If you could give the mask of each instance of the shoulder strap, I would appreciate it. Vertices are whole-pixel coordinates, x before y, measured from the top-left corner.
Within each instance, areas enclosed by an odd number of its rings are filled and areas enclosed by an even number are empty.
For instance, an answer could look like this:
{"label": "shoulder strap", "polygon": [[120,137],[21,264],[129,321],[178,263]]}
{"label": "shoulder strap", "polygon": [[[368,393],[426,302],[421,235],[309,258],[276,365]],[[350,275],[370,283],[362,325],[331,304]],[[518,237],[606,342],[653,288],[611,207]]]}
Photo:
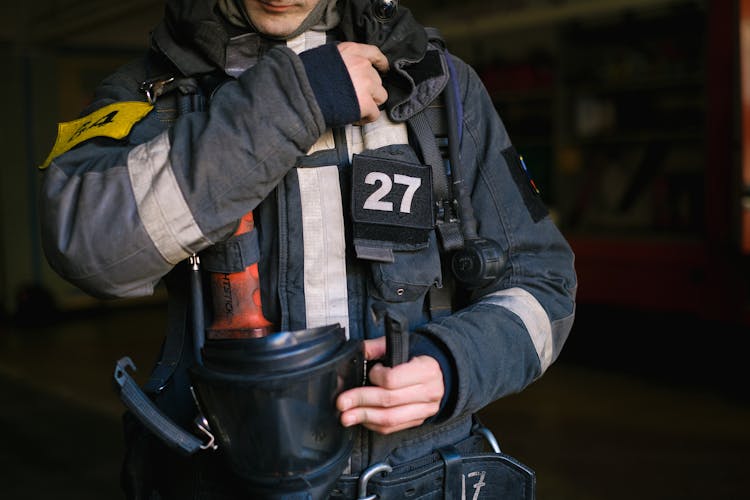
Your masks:
{"label": "shoulder strap", "polygon": [[[428,106],[410,118],[407,122],[422,156],[422,160],[431,168],[433,188],[437,209],[436,226],[442,249],[447,252],[463,248],[463,236],[454,206],[454,198],[451,187],[450,178],[450,163],[447,152],[448,148],[448,138],[447,113],[443,98],[435,100]],[[431,28],[425,28],[429,39],[439,50],[441,58],[446,58],[445,44],[437,29]],[[450,83],[443,92],[451,91]]]}
{"label": "shoulder strap", "polygon": [[[163,112],[176,116],[203,109],[204,99],[202,89],[196,79],[178,77],[166,67],[164,59],[152,51],[149,60],[150,66],[146,73],[151,75],[156,68],[159,74],[141,83],[141,90],[145,92],[148,99],[156,106],[162,107]],[[157,395],[162,392],[173,377],[186,352],[193,345],[187,340],[188,314],[195,306],[187,307],[188,296],[181,296],[179,300],[172,300],[168,306],[168,327],[160,355],[147,381],[143,387],[148,394]],[[181,265],[172,272],[188,272]]]}
{"label": "shoulder strap", "polygon": [[444,160],[438,145],[435,129],[431,123],[426,110],[418,113],[408,120],[408,123],[422,155],[424,162],[431,167],[432,173],[432,180],[433,190],[439,203],[450,198],[450,191],[447,173],[444,164]]}
{"label": "shoulder strap", "polygon": [[444,112],[444,107],[435,108],[431,106],[411,117],[408,122],[413,136],[419,148],[424,162],[431,168],[433,188],[437,209],[436,226],[443,251],[451,251],[463,247],[463,239],[458,219],[454,215],[452,192],[448,178],[449,163],[445,160],[439,146],[440,142],[447,143],[447,137],[438,134],[439,126],[436,110]]}
{"label": "shoulder strap", "polygon": [[[423,162],[431,168],[434,195],[437,208],[436,231],[440,242],[442,255],[463,248],[464,242],[459,220],[456,213],[455,204],[451,181],[451,167],[448,151],[448,116],[443,94],[441,96],[407,121],[412,136],[421,154]],[[450,270],[447,266],[444,270],[443,286],[439,288],[435,286],[430,288],[428,296],[430,317],[434,320],[451,314],[455,288]],[[437,47],[442,59],[446,59],[445,44],[437,29],[426,28],[429,40]],[[443,92],[451,91],[450,83]]]}

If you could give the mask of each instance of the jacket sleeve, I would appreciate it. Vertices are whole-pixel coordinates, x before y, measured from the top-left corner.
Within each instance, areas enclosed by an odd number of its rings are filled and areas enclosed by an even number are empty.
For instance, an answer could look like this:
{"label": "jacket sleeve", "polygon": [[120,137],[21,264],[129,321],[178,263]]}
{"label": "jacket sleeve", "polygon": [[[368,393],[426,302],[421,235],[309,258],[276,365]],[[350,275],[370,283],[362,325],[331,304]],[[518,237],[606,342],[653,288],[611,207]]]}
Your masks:
{"label": "jacket sleeve", "polygon": [[[42,240],[45,254],[51,266],[66,279],[92,295],[102,297],[125,297],[151,294],[156,283],[179,261],[230,235],[240,217],[256,206],[326,129],[323,118],[299,57],[283,46],[271,49],[257,65],[217,89],[206,110],[186,113],[165,126],[151,116],[135,125],[127,139],[94,138],[55,158],[44,174],[41,188]],[[144,100],[133,77],[125,69],[102,83],[90,111],[117,101]]]}
{"label": "jacket sleeve", "polygon": [[546,208],[532,187],[515,150],[489,96],[475,72],[455,58],[463,112],[461,150],[463,180],[471,187],[471,199],[480,237],[498,242],[506,260],[501,274],[493,283],[472,292],[468,306],[446,318],[424,325],[418,330],[440,344],[450,354],[455,368],[453,384],[455,391],[453,408],[446,408],[446,418],[475,412],[500,397],[520,391],[542,375],[558,356],[573,324],[577,283],[572,250],[547,213]]}

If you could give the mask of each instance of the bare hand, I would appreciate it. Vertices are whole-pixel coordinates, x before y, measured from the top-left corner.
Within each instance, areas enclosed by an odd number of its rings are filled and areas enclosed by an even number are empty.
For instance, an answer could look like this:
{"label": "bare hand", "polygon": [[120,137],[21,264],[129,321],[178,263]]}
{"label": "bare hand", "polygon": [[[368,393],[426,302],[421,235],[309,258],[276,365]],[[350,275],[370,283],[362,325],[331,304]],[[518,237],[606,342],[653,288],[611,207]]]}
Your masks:
{"label": "bare hand", "polygon": [[376,46],[351,42],[343,42],[337,45],[343,61],[348,71],[356,93],[360,109],[361,119],[360,124],[376,121],[380,113],[379,106],[387,100],[387,93],[382,84],[382,80],[379,73],[388,71],[389,66],[387,58]]}
{"label": "bare hand", "polygon": [[[426,419],[436,414],[445,390],[441,369],[438,362],[430,356],[417,356],[406,363],[390,368],[378,363],[368,372],[372,386],[354,388],[344,392],[337,397],[337,407],[341,412],[341,424],[347,427],[358,424],[378,433],[386,434],[421,425]],[[382,358],[385,353],[385,337],[364,342],[365,358],[371,360]]]}

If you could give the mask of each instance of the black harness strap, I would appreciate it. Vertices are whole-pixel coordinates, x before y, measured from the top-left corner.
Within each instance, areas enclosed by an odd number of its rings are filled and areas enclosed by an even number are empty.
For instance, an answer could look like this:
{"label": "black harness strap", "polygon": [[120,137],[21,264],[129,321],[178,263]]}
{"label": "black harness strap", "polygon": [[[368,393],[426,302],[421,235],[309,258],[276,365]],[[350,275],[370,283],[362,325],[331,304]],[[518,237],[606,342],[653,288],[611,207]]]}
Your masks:
{"label": "black harness strap", "polygon": [[444,141],[447,136],[446,115],[446,107],[437,105],[431,105],[413,116],[407,122],[411,130],[413,139],[417,142],[424,163],[431,167],[433,187],[437,212],[437,231],[444,251],[449,252],[462,248],[464,242],[459,220],[455,215],[453,194],[449,180],[450,163],[446,161],[440,149],[440,141]]}
{"label": "black harness strap", "polygon": [[243,271],[251,265],[258,262],[260,257],[259,248],[258,235],[257,231],[252,231],[233,236],[226,241],[218,242],[200,253],[201,267],[206,271],[218,273],[235,273]]}
{"label": "black harness strap", "polygon": [[[445,108],[434,108],[430,107],[415,115],[407,121],[413,136],[422,155],[422,160],[431,168],[436,207],[438,212],[436,219],[436,229],[443,252],[449,252],[463,247],[463,238],[458,219],[453,216],[452,201],[452,196],[444,159],[438,144],[439,132],[443,127],[439,120]],[[429,305],[430,315],[433,320],[449,315],[452,311],[452,288],[445,279],[442,287],[432,286],[429,290]]]}
{"label": "black harness strap", "polygon": [[414,136],[417,141],[425,163],[431,167],[433,188],[438,202],[449,199],[450,195],[449,186],[442,156],[439,151],[433,130],[425,111],[416,114],[411,118],[407,122],[411,127]]}
{"label": "black harness strap", "polygon": [[[165,387],[177,368],[186,347],[185,334],[187,327],[187,320],[188,308],[186,303],[182,301],[170,301],[168,308],[168,322],[169,328],[162,346],[161,354],[147,381],[144,385],[144,391],[153,394],[159,394]],[[199,93],[197,84],[190,86],[191,79],[180,80],[171,90],[181,89],[177,98],[177,114],[183,114],[203,108],[203,96]],[[157,107],[162,100],[157,99],[156,103]]]}
{"label": "black harness strap", "polygon": [[[431,168],[432,181],[436,208],[436,230],[443,255],[461,249],[465,244],[460,220],[456,213],[456,204],[450,180],[451,172],[451,164],[448,158],[448,119],[446,106],[442,102],[436,101],[429,106],[413,116],[407,122],[413,139],[420,152],[423,162]],[[433,320],[449,315],[452,311],[452,297],[454,289],[450,268],[445,268],[443,274],[444,278],[443,287],[432,286],[429,290],[429,305],[430,315]],[[444,56],[445,45],[437,30],[428,29],[429,38],[443,49],[440,54]],[[443,92],[450,92],[450,85]]]}
{"label": "black harness strap", "polygon": [[180,362],[185,345],[185,330],[187,326],[187,304],[183,301],[173,301],[168,305],[167,318],[169,328],[162,346],[162,352],[147,381],[144,385],[144,391],[154,395],[158,394],[164,389],[171,378]]}
{"label": "black harness strap", "polygon": [[462,498],[462,494],[463,490],[462,485],[462,456],[454,446],[446,446],[437,450],[443,458],[445,473],[443,481],[443,488],[444,486],[443,497],[446,500],[450,500]]}

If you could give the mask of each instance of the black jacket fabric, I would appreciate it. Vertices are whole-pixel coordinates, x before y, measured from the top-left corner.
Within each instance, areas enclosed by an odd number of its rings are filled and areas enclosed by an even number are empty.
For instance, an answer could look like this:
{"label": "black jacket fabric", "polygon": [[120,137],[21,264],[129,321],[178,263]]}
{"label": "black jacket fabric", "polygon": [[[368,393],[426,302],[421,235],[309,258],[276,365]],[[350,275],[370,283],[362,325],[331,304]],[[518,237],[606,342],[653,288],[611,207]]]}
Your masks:
{"label": "black jacket fabric", "polygon": [[[440,317],[430,313],[429,290],[451,284],[435,228],[416,241],[353,231],[352,161],[362,157],[426,168],[419,152],[409,140],[367,148],[368,126],[328,128],[300,56],[289,47],[249,35],[262,49],[250,68],[214,87],[203,109],[178,112],[190,83],[225,68],[230,40],[239,35],[221,18],[212,1],[168,0],[165,20],[153,32],[152,54],[123,67],[99,85],[95,99],[84,115],[111,103],[146,100],[141,84],[147,80],[175,74],[174,88],[157,99],[155,110],[134,125],[127,138],[96,137],[55,158],[45,172],[42,190],[42,232],[45,254],[56,271],[83,290],[98,297],[133,297],[151,294],[159,283],[166,283],[170,296],[169,333],[191,339],[186,259],[228,239],[247,210],[255,210],[264,312],[278,330],[307,329],[331,318],[342,318],[351,339],[373,338],[383,334],[382,325],[374,324],[370,312],[374,301],[386,301],[406,316],[413,331],[441,350],[452,366],[452,398],[440,417],[416,428],[383,437],[358,428],[350,465],[355,473],[378,461],[399,464],[465,438],[471,431],[472,415],[497,399],[524,389],[541,375],[557,357],[574,322],[576,283],[573,253],[529,183],[527,173],[492,102],[474,70],[451,55],[462,113],[460,148],[463,181],[468,188],[479,236],[499,244],[505,263],[497,279],[474,290],[458,288],[453,313]],[[339,1],[343,21],[327,38],[375,43],[387,54],[393,73],[384,79],[390,98],[380,124],[399,135],[404,122],[433,103],[449,82],[446,59],[405,8],[394,23],[385,27],[372,19],[366,0]],[[177,486],[196,493],[215,471],[226,485],[225,471],[203,457],[188,460],[170,455],[157,444],[146,444],[163,491]],[[189,428],[196,413],[185,372],[191,363],[188,344],[157,399],[174,420]],[[317,266],[311,256],[309,227],[341,235],[332,257]],[[338,276],[342,299],[316,298],[331,291],[316,278]],[[362,258],[356,249],[366,248],[392,259]],[[337,261],[346,276],[335,275]],[[316,217],[310,206],[324,210]],[[338,209],[328,214],[332,200]],[[199,495],[193,498],[233,498]],[[332,269],[323,276],[320,266]]]}

